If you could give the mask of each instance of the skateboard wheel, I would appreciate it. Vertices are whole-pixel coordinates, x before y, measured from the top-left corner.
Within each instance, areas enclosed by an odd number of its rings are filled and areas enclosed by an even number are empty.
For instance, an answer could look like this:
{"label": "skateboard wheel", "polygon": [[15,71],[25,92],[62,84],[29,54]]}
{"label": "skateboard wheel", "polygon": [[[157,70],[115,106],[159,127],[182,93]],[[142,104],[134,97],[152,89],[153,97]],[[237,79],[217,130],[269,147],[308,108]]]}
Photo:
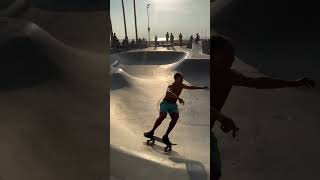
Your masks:
{"label": "skateboard wheel", "polygon": [[165,146],[164,151],[167,152],[171,151],[171,147],[166,147]]}
{"label": "skateboard wheel", "polygon": [[147,145],[155,144],[153,143],[156,141],[152,140],[147,140]]}

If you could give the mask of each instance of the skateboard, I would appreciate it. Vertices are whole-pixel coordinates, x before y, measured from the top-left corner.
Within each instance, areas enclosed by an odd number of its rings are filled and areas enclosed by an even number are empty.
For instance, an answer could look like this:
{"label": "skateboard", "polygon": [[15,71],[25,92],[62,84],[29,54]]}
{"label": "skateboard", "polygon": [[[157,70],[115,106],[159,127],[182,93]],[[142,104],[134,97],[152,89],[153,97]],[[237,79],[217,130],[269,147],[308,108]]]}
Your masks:
{"label": "skateboard", "polygon": [[153,136],[153,138],[149,138],[147,141],[147,145],[152,145],[156,142],[155,141],[162,143],[166,145],[166,147],[164,147],[164,151],[167,152],[171,151],[172,150],[172,146],[174,145],[178,145],[177,144],[171,143],[172,144],[167,144],[163,142],[161,138],[156,136]]}

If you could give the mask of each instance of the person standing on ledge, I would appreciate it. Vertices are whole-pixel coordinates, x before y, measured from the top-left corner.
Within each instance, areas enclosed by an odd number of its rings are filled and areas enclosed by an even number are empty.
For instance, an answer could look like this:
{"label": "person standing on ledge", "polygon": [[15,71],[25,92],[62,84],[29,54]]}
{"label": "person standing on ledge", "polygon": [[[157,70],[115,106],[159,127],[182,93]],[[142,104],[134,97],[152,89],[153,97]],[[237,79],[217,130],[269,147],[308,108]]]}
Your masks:
{"label": "person standing on ledge", "polygon": [[[316,84],[314,81],[308,78],[301,78],[297,80],[290,81],[286,80],[282,80],[269,77],[250,77],[246,76],[235,70],[231,68],[234,61],[235,52],[233,44],[232,45],[231,40],[223,36],[216,35],[211,38],[212,57],[212,61],[210,61],[211,77],[212,85],[213,85],[211,94],[210,99],[210,103],[213,110],[220,112],[225,103],[230,92],[233,86],[240,86],[259,89],[274,89],[278,88],[299,87],[305,86],[311,88],[313,88]],[[211,153],[211,168],[213,172],[212,175],[214,180],[218,180],[221,176],[221,164],[219,155],[218,150],[217,141],[212,132],[211,143]],[[232,131],[235,138],[236,132],[238,129],[232,119],[224,117],[225,121],[220,121],[220,128],[223,132],[228,133]],[[211,115],[210,125],[211,129],[213,129],[215,122],[218,118]]]}
{"label": "person standing on ledge", "polygon": [[168,46],[169,38],[169,33],[167,31],[166,36],[166,43]]}
{"label": "person standing on ledge", "polygon": [[170,41],[172,48],[174,44],[174,37],[172,33],[170,35]]}
{"label": "person standing on ledge", "polygon": [[198,43],[200,39],[200,37],[198,33],[196,35],[195,42]]}
{"label": "person standing on ledge", "polygon": [[162,122],[166,117],[168,112],[172,119],[167,130],[165,134],[162,138],[162,141],[166,144],[171,144],[170,140],[169,139],[169,134],[176,124],[178,119],[179,119],[179,113],[178,106],[175,101],[179,101],[180,104],[184,104],[184,100],[179,97],[183,89],[195,90],[198,89],[208,89],[208,87],[206,86],[200,87],[194,86],[190,86],[183,84],[183,75],[180,73],[176,73],[174,76],[175,82],[174,80],[173,84],[169,85],[167,89],[166,94],[163,100],[160,104],[160,112],[159,116],[150,132],[143,133],[146,138],[153,138],[154,134],[154,131],[159,127]]}
{"label": "person standing on ledge", "polygon": [[155,50],[157,48],[158,42],[158,38],[156,34],[155,39]]}
{"label": "person standing on ledge", "polygon": [[179,37],[179,42],[181,48],[182,45],[182,34],[180,32]]}

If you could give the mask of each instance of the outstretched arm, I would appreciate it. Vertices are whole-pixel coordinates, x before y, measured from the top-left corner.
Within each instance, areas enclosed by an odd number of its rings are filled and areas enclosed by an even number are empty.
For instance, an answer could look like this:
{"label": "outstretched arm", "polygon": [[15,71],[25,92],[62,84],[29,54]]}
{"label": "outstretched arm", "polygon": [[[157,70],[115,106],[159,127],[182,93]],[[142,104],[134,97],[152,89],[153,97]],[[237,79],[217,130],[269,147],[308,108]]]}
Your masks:
{"label": "outstretched arm", "polygon": [[186,89],[194,90],[197,89],[208,89],[208,87],[206,86],[201,86],[203,87],[197,86],[190,85],[192,86],[190,86],[183,84],[183,88]]}
{"label": "outstretched arm", "polygon": [[245,76],[240,73],[234,71],[233,74],[233,85],[238,86],[242,86],[255,88],[260,89],[274,89],[278,88],[297,87],[305,86],[310,87],[314,87],[316,83],[312,80],[307,78],[302,78],[298,80],[293,81],[277,79],[272,78],[268,77],[262,77],[254,78]]}

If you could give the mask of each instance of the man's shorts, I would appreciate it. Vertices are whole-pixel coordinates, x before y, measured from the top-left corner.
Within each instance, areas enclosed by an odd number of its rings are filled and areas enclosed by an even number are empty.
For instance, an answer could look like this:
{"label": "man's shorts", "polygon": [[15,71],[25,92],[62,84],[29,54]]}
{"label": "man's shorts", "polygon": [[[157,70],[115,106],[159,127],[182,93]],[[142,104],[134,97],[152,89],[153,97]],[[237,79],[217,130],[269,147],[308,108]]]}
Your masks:
{"label": "man's shorts", "polygon": [[174,113],[179,113],[178,106],[176,103],[170,102],[164,100],[164,102],[163,100],[160,104],[160,112],[168,112],[170,114],[176,112]]}

